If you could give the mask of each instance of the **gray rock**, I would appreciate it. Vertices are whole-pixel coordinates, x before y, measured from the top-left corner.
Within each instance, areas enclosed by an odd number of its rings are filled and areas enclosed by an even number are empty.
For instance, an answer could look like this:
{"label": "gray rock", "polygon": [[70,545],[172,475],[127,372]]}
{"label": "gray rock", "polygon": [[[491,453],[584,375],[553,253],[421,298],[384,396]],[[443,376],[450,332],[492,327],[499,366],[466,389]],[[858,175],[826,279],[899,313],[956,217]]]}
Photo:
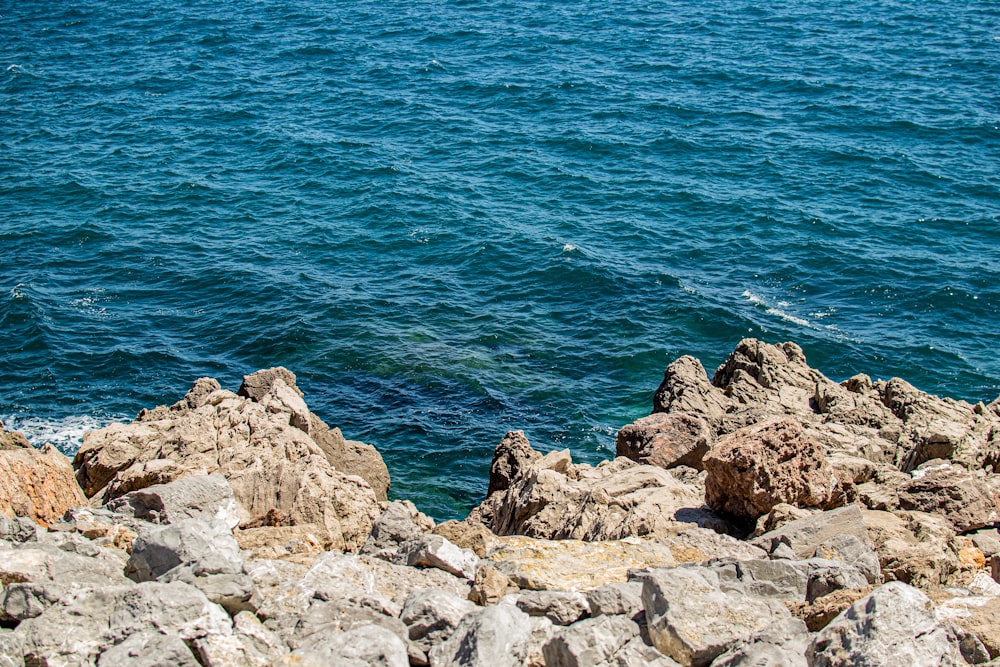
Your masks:
{"label": "gray rock", "polygon": [[643,574],[643,600],[649,634],[653,645],[661,652],[684,665],[704,666],[723,653],[767,629],[774,623],[788,618],[790,614],[781,603],[768,598],[752,597],[736,591],[723,591],[719,576],[715,571],[705,568],[680,567],[671,569],[651,570]]}
{"label": "gray rock", "polygon": [[436,667],[519,667],[525,663],[532,631],[532,624],[529,617],[514,606],[505,604],[485,608],[466,615],[448,640],[432,649],[430,653],[430,664]]}
{"label": "gray rock", "polygon": [[863,573],[852,565],[838,561],[825,561],[825,565],[820,565],[820,559],[816,559],[817,567],[810,572],[806,592],[806,601],[811,602],[816,599],[838,590],[857,588],[862,588],[868,585],[869,581]]}
{"label": "gray rock", "polygon": [[396,634],[378,625],[362,624],[344,631],[329,628],[313,634],[297,649],[284,659],[277,662],[278,665],[335,665],[339,667],[410,667],[406,645]]}
{"label": "gray rock", "polygon": [[217,473],[183,478],[164,484],[158,484],[128,493],[108,503],[107,508],[115,512],[156,524],[170,524],[185,519],[200,519],[204,521],[219,521],[231,530],[240,523],[239,509],[234,497],[233,491],[225,477]]}
{"label": "gray rock", "polygon": [[0,629],[0,667],[24,667],[23,649],[20,638],[13,631],[6,629]]}
{"label": "gray rock", "polygon": [[256,606],[253,600],[256,589],[252,578],[245,574],[228,573],[208,574],[201,576],[195,576],[190,568],[179,567],[162,576],[161,581],[181,581],[189,584],[201,590],[210,601],[223,607],[229,614],[234,615],[242,611],[256,611]]}
{"label": "gray rock", "polygon": [[133,545],[133,549],[125,570],[126,575],[137,582],[157,580],[175,568],[187,566],[196,577],[211,574],[241,574],[243,567],[243,561],[239,547],[230,531],[223,525],[217,522],[210,523],[196,519],[187,519],[162,527],[153,527],[139,533]]}
{"label": "gray rock", "polygon": [[727,651],[712,663],[712,667],[806,667],[807,663],[804,654],[812,637],[805,623],[798,618],[789,618],[772,624],[766,631],[755,636],[748,642]]}
{"label": "gray rock", "polygon": [[605,615],[575,623],[571,626],[557,630],[543,648],[546,667],[587,667],[604,664],[639,632],[638,625],[623,616],[611,616]]}
{"label": "gray rock", "polygon": [[26,517],[17,517],[11,518],[0,512],[0,540],[16,543],[23,543],[37,540],[40,527],[33,521]]}
{"label": "gray rock", "polygon": [[400,544],[410,540],[417,539],[434,528],[434,523],[430,518],[417,510],[413,503],[406,501],[393,501],[374,523],[369,537],[360,552],[368,554],[376,554],[384,550],[398,548]]}
{"label": "gray rock", "polygon": [[844,535],[853,535],[865,545],[871,548],[871,544],[860,507],[855,504],[815,514],[789,522],[774,530],[760,536],[752,541],[770,553],[782,543],[788,544],[800,560],[812,557],[820,546],[834,538]]}
{"label": "gray rock", "polygon": [[637,582],[606,584],[588,592],[587,597],[591,616],[626,614],[630,616],[637,612],[642,610],[642,584]]}
{"label": "gray rock", "polygon": [[634,667],[638,665],[645,667],[679,667],[679,663],[661,653],[651,646],[645,644],[641,637],[634,637],[599,667]]}
{"label": "gray rock", "polygon": [[863,540],[852,534],[845,533],[833,536],[817,546],[814,553],[815,557],[830,560],[842,561],[855,567],[864,575],[868,583],[876,584],[882,581],[881,568],[878,555],[874,550],[869,540]]}
{"label": "gray rock", "polygon": [[413,567],[432,567],[472,581],[475,577],[475,571],[480,558],[471,550],[458,547],[440,535],[426,534],[407,541],[400,545],[399,550],[400,557],[405,559],[406,565]]}
{"label": "gray rock", "polygon": [[565,626],[574,623],[589,613],[589,606],[587,598],[584,594],[577,592],[547,591],[525,591],[517,594],[516,606],[530,616],[539,617],[546,617],[556,625]]}
{"label": "gray rock", "polygon": [[407,626],[409,639],[413,641],[425,652],[433,645],[446,641],[451,635],[465,615],[478,609],[475,604],[452,593],[436,589],[424,589],[412,592],[404,603],[399,619]]}
{"label": "gray rock", "polygon": [[716,566],[722,589],[740,591],[747,595],[772,598],[799,602],[805,599],[809,576],[810,566],[806,561],[790,560],[750,560]]}
{"label": "gray rock", "polygon": [[962,665],[964,661],[950,641],[946,628],[937,621],[931,607],[931,600],[917,589],[900,582],[890,582],[855,603],[829,623],[813,640],[807,649],[806,656],[810,667],[844,666],[848,665],[890,667],[929,667]]}
{"label": "gray rock", "polygon": [[132,634],[123,641],[102,653],[97,663],[98,667],[202,667],[182,639],[175,635],[166,635],[147,630]]}

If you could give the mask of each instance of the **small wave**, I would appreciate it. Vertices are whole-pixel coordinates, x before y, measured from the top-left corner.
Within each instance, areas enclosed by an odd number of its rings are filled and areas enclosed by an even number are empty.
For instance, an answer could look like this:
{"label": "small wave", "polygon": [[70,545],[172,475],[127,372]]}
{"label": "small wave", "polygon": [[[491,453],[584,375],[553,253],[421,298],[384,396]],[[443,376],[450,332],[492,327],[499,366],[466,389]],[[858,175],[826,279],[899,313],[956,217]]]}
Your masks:
{"label": "small wave", "polygon": [[109,418],[102,419],[89,415],[70,416],[60,419],[47,419],[14,415],[4,415],[1,420],[6,430],[22,432],[33,446],[39,447],[47,443],[54,445],[61,451],[71,456],[82,445],[82,437],[86,431],[102,428],[114,420]]}
{"label": "small wave", "polygon": [[765,309],[765,313],[779,318],[783,320],[800,326],[813,328],[811,322],[807,319],[791,314],[781,308],[791,305],[787,302],[781,301],[777,305],[781,307],[774,307],[764,298],[746,289],[741,295],[751,303]]}
{"label": "small wave", "polygon": [[577,246],[574,245],[569,243],[565,243],[562,249],[563,252],[568,253],[578,250]]}

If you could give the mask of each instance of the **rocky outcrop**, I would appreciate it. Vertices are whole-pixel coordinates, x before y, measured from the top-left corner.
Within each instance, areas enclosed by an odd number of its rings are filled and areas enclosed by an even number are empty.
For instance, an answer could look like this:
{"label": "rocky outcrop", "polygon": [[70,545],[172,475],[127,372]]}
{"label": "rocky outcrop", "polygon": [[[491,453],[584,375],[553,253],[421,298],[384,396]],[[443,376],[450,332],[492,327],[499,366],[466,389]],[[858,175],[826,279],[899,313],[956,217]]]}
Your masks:
{"label": "rocky outcrop", "polygon": [[721,513],[752,523],[781,502],[801,507],[813,507],[828,509],[845,504],[847,498],[840,480],[827,462],[818,442],[804,434],[796,420],[782,419],[740,429],[719,439],[704,457],[704,465],[708,472],[705,483],[705,499],[709,507]]}
{"label": "rocky outcrop", "polygon": [[[204,378],[197,381],[185,397],[175,405],[142,412],[132,424],[116,424],[87,433],[74,461],[78,481],[87,495],[104,504],[149,487],[192,476],[216,473],[224,477],[233,491],[242,527],[279,526],[307,526],[325,548],[359,549],[367,539],[372,523],[379,513],[377,496],[385,496],[389,477],[376,451],[347,445],[337,429],[330,429],[308,411],[291,373],[280,367],[246,376],[238,394],[222,390],[216,381]],[[370,481],[346,471],[365,467]]]}
{"label": "rocky outcrop", "polygon": [[10,517],[19,516],[31,519],[45,527],[58,520],[70,508],[85,504],[85,499],[73,476],[73,471],[66,457],[50,444],[38,449],[18,446],[0,449],[0,511]]}

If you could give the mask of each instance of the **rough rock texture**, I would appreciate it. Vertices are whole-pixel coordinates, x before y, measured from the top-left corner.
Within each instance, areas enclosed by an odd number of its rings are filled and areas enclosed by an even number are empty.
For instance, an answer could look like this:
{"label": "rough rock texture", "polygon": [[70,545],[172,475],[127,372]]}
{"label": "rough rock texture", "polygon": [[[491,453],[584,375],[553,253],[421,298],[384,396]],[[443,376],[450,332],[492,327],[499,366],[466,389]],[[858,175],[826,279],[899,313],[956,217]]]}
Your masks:
{"label": "rough rock texture", "polygon": [[563,626],[572,624],[589,614],[589,605],[586,596],[578,592],[552,591],[526,591],[516,595],[516,606],[530,616],[548,618],[553,624]]}
{"label": "rough rock texture", "polygon": [[222,475],[213,475],[185,477],[166,484],[158,484],[127,493],[107,504],[109,510],[156,524],[166,524],[193,518],[208,521],[220,521],[230,529],[235,528],[240,522],[240,509],[235,500],[232,489]]}
{"label": "rough rock texture", "polygon": [[161,407],[142,412],[131,425],[113,424],[101,430],[88,432],[74,459],[78,480],[86,493],[106,503],[128,492],[190,476],[219,472],[231,485],[244,527],[312,525],[325,545],[339,549],[359,549],[364,542],[379,511],[375,490],[362,478],[341,472],[345,462],[336,460],[315,440],[329,434],[308,411],[289,371],[272,369],[245,377],[242,397],[221,389],[213,379],[199,379],[183,399],[169,408]]}
{"label": "rough rock texture", "polygon": [[628,642],[639,633],[639,627],[632,620],[619,616],[603,616],[598,618],[585,620],[555,632],[543,649],[546,667],[577,667],[609,665],[613,656],[621,651]]}
{"label": "rough rock texture", "polygon": [[430,663],[436,667],[462,666],[467,667],[519,667],[525,663],[528,652],[528,645],[532,631],[532,626],[528,616],[512,605],[496,605],[473,612],[464,617],[448,640],[433,648],[430,653]]}
{"label": "rough rock texture", "polygon": [[8,431],[5,429],[2,421],[0,421],[0,451],[5,450],[9,450],[26,449],[32,447],[24,434],[18,431]]}
{"label": "rough rock texture", "polygon": [[476,609],[473,603],[446,591],[438,589],[420,589],[413,592],[407,597],[400,614],[400,620],[407,626],[409,639],[417,643],[420,648],[426,653],[433,645],[447,641],[463,617]]}
{"label": "rough rock texture", "polygon": [[997,499],[983,477],[974,475],[962,466],[945,464],[914,471],[913,478],[900,485],[898,489],[899,508],[936,514],[948,519],[959,533],[991,526],[1000,518],[997,508]]}
{"label": "rough rock texture", "polygon": [[[470,519],[479,521],[497,535],[522,535],[546,539],[612,540],[632,536],[667,536],[677,532],[680,522],[727,529],[729,525],[704,507],[701,488],[681,481],[662,468],[638,464],[621,457],[594,467],[584,464],[573,464],[568,451],[552,452],[542,457],[530,456],[530,446],[523,437],[509,434],[498,446],[495,461],[518,461],[518,467],[503,465],[503,477],[490,487],[500,487],[470,514]],[[513,446],[517,457],[501,454]]]}
{"label": "rough rock texture", "polygon": [[681,568],[651,570],[643,575],[643,599],[650,638],[658,650],[685,666],[690,665],[697,667],[709,664],[721,654],[767,629],[773,624],[790,616],[788,610],[779,603],[766,598],[752,597],[739,592],[723,590],[718,575],[708,568]]}
{"label": "rough rock texture", "polygon": [[616,455],[626,457],[637,462],[667,468],[685,465],[699,470],[703,469],[702,459],[712,443],[713,434],[708,423],[702,417],[681,413],[654,413],[622,428],[616,436]]}
{"label": "rough rock texture", "polygon": [[847,498],[836,474],[826,461],[819,442],[804,434],[797,420],[783,419],[740,429],[719,439],[704,457],[703,462],[708,473],[705,483],[705,501],[713,510],[753,523],[779,503],[828,509],[845,504]]}
{"label": "rough rock texture", "polygon": [[937,621],[931,607],[931,600],[920,591],[900,582],[890,582],[855,603],[827,625],[813,640],[806,653],[811,667],[850,665],[893,667],[933,667],[965,664],[958,651],[950,641],[946,628]]}
{"label": "rough rock texture", "polygon": [[[66,457],[51,445],[45,445],[39,450],[17,446],[0,449],[0,511],[9,517],[20,516],[29,518],[44,526],[59,520],[67,509],[86,504],[86,500],[73,476],[73,471]],[[19,440],[5,433],[9,439]]]}

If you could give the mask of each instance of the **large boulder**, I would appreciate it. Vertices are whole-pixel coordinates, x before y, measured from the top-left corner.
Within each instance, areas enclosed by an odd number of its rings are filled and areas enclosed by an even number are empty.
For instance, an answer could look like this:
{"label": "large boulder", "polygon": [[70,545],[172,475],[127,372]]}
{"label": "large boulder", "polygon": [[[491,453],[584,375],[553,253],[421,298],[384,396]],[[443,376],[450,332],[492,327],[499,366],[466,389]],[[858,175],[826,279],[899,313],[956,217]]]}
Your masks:
{"label": "large boulder", "polygon": [[783,419],[741,429],[719,439],[705,456],[703,462],[708,473],[705,483],[706,503],[716,511],[749,522],[755,522],[757,518],[768,513],[776,505],[783,503],[799,506],[829,509],[845,504],[846,496],[840,480],[826,461],[819,443],[804,433],[796,420]]}
{"label": "large boulder", "polygon": [[68,509],[86,504],[86,499],[73,476],[73,471],[67,458],[52,445],[45,445],[40,449],[20,446],[0,449],[0,512],[9,517],[19,516],[29,518],[44,526],[59,520]]}
{"label": "large boulder", "polygon": [[430,649],[430,663],[436,667],[518,667],[525,664],[532,627],[529,617],[513,605],[495,605],[467,614],[461,621],[447,640]]}
{"label": "large boulder", "polygon": [[339,458],[330,443],[337,441],[337,435],[309,413],[289,371],[280,368],[261,371],[246,377],[240,395],[221,389],[215,380],[200,378],[184,398],[172,406],[143,411],[132,424],[115,424],[86,434],[74,461],[76,476],[87,495],[105,503],[138,490],[192,476],[218,473],[229,483],[237,504],[242,527],[311,525],[327,548],[357,550],[365,541],[380,510],[377,498],[386,494],[380,472],[371,478],[377,489],[362,477],[344,472],[353,465]]}
{"label": "large boulder", "polygon": [[642,575],[643,587],[642,595],[650,639],[658,650],[683,665],[698,667],[710,664],[715,658],[766,630],[776,623],[785,621],[791,616],[783,604],[772,599],[746,595],[739,591],[724,589],[716,572],[708,568],[681,567],[670,569],[648,571]]}
{"label": "large boulder", "polygon": [[616,456],[624,456],[637,462],[668,468],[685,465],[699,470],[703,468],[702,459],[712,443],[714,436],[708,423],[699,416],[682,413],[654,413],[622,428],[616,436]]}
{"label": "large boulder", "polygon": [[936,667],[966,664],[955,646],[950,640],[948,631],[935,617],[930,599],[918,590],[900,582],[890,582],[853,604],[827,625],[813,640],[806,651],[810,667],[827,667],[852,665],[890,667]]}

